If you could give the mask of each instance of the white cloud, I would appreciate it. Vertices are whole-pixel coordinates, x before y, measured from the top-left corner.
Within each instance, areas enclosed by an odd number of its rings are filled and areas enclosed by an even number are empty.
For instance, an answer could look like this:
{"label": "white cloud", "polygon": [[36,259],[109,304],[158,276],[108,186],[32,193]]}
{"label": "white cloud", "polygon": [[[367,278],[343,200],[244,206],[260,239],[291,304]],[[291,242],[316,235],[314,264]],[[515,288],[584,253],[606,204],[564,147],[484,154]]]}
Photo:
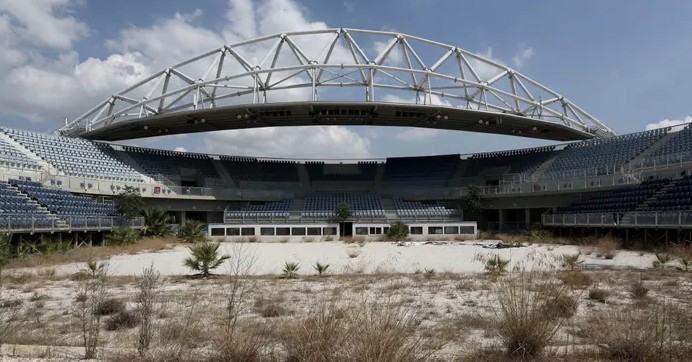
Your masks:
{"label": "white cloud", "polygon": [[[692,122],[692,116],[687,116],[682,120],[673,120],[665,119],[655,123],[650,123],[646,125],[645,129],[647,130],[651,130],[661,128],[669,127]],[[680,128],[675,128],[672,130],[679,130],[683,127],[678,127]]]}
{"label": "white cloud", "polygon": [[534,53],[534,51],[532,47],[524,47],[524,48],[516,53],[512,59],[512,60],[514,67],[518,68],[522,68],[525,64],[525,63],[531,59]]}
{"label": "white cloud", "polygon": [[71,16],[63,14],[78,4],[72,0],[35,0],[29,1],[7,0],[0,0],[0,13],[9,14],[16,24],[14,34],[17,38],[35,45],[59,49],[70,49],[76,41],[87,34],[89,29],[87,25]]}
{"label": "white cloud", "polygon": [[188,150],[184,147],[176,147],[175,146],[174,151],[179,152],[188,152]]}
{"label": "white cloud", "polygon": [[429,139],[437,137],[442,131],[436,129],[422,128],[413,128],[397,133],[394,137],[397,139],[404,141],[417,141]]}
{"label": "white cloud", "polygon": [[206,152],[223,154],[272,157],[311,158],[370,158],[371,145],[370,140],[345,127],[337,126],[307,126],[305,127],[277,127],[240,130],[220,131],[209,134],[205,141]]}

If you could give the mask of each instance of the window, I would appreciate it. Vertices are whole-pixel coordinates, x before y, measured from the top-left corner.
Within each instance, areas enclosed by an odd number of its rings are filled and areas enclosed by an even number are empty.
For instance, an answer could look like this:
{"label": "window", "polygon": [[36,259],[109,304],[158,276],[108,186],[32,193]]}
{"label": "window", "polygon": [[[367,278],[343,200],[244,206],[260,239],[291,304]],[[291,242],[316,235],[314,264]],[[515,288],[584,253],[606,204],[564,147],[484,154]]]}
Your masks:
{"label": "window", "polygon": [[381,235],[382,233],[382,227],[370,227],[369,230],[370,235]]}
{"label": "window", "polygon": [[244,236],[250,236],[255,235],[255,228],[249,227],[247,228],[242,228],[241,231],[241,235]]}
{"label": "window", "polygon": [[308,227],[307,230],[307,235],[316,236],[322,235],[321,234],[321,228],[319,227]]}
{"label": "window", "polygon": [[336,227],[324,227],[323,230],[323,235],[336,235],[337,230]]}
{"label": "window", "polygon": [[273,236],[275,235],[275,231],[274,228],[270,227],[262,227],[260,230],[260,235],[265,236]]}
{"label": "window", "polygon": [[277,227],[276,230],[276,236],[290,236],[290,228],[288,227]]}
{"label": "window", "polygon": [[436,235],[443,234],[443,227],[439,226],[432,226],[428,227],[428,234],[431,235]]}
{"label": "window", "polygon": [[460,234],[475,234],[475,230],[473,226],[461,226],[460,229]]}
{"label": "window", "polygon": [[240,234],[240,229],[238,228],[227,228],[226,231],[226,235],[229,236],[239,236]]}
{"label": "window", "polygon": [[368,228],[366,227],[356,227],[355,230],[355,234],[358,235],[368,235]]}
{"label": "window", "polygon": [[306,228],[304,227],[295,227],[290,231],[292,231],[292,235],[297,236],[305,236],[306,234]]}
{"label": "window", "polygon": [[449,234],[454,235],[459,233],[459,227],[455,226],[448,226],[444,227],[444,234]]}
{"label": "window", "polygon": [[423,233],[423,227],[419,226],[412,226],[414,227],[410,227],[410,234],[415,235],[422,235]]}
{"label": "window", "polygon": [[225,236],[225,229],[223,228],[211,228],[211,236]]}

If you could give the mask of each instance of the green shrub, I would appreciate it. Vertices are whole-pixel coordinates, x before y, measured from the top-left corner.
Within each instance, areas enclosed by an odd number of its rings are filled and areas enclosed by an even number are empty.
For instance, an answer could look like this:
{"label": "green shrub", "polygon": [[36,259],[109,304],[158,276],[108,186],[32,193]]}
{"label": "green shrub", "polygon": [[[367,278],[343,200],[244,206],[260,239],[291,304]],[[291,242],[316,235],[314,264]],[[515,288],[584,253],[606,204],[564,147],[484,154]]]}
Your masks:
{"label": "green shrub", "polygon": [[206,239],[206,235],[202,229],[204,225],[202,222],[195,220],[187,220],[182,226],[179,231],[179,237],[183,242],[190,243],[202,242]]}
{"label": "green shrub", "polygon": [[230,255],[222,255],[220,256],[218,251],[220,244],[216,243],[205,242],[189,246],[192,255],[184,260],[184,265],[194,271],[200,272],[202,276],[207,277],[210,275],[210,271],[216,269],[226,260],[230,259]]}
{"label": "green shrub", "polygon": [[387,237],[392,240],[397,241],[406,239],[409,235],[409,227],[401,221],[397,221],[397,222],[391,225],[387,233]]}
{"label": "green shrub", "polygon": [[136,230],[129,227],[114,227],[111,231],[106,237],[106,243],[109,245],[130,245],[136,243],[140,236],[140,233]]}

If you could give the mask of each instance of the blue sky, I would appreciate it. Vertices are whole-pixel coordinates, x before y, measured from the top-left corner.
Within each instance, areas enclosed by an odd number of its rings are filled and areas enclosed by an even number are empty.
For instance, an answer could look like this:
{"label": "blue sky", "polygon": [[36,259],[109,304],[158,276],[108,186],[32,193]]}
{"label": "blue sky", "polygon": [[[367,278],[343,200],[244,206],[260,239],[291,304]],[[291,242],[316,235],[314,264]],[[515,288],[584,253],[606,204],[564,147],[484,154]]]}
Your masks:
{"label": "blue sky", "polygon": [[[239,18],[255,17],[257,34],[297,30],[307,27],[346,27],[396,31],[451,44],[517,67],[521,72],[563,94],[621,134],[638,131],[657,124],[689,120],[692,53],[692,1],[532,1],[384,0],[376,1],[288,0],[124,1],[46,0],[0,0],[0,68],[0,122],[7,126],[44,131],[56,130],[66,117],[73,118],[108,96],[147,74],[241,36]],[[438,132],[367,127],[319,129],[312,128],[239,131],[144,140],[133,142],[150,147],[181,148],[192,151],[283,157],[376,157],[473,152],[543,145],[548,142],[527,139],[446,131]],[[520,68],[515,58],[521,57]]]}

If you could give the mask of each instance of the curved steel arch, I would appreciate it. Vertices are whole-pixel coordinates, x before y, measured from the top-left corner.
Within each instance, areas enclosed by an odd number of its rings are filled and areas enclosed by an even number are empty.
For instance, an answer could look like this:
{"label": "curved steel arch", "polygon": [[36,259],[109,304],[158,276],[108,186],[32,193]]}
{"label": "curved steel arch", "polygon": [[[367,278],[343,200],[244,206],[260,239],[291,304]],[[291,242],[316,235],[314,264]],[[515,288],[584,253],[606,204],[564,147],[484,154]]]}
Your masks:
{"label": "curved steel arch", "polygon": [[545,86],[502,64],[458,47],[399,33],[340,28],[276,34],[223,46],[164,69],[101,102],[60,129],[59,133],[70,136],[93,135],[121,124],[131,124],[135,121],[150,119],[243,104],[268,105],[294,100],[300,102],[341,101],[354,103],[361,96],[364,104],[391,102],[415,105],[426,105],[505,115],[543,124],[553,124],[591,137],[605,137],[615,134],[610,128],[564,97]]}

